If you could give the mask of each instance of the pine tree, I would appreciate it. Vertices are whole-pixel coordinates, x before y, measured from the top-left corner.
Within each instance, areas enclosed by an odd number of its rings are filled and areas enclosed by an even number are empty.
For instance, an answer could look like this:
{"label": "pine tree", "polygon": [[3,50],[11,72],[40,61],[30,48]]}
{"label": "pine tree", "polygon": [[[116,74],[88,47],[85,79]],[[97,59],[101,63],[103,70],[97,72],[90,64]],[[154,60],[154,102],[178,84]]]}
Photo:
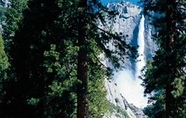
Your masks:
{"label": "pine tree", "polygon": [[4,39],[5,46],[5,50],[8,50],[12,42],[12,37],[15,35],[16,29],[17,31],[19,26],[18,26],[21,22],[23,18],[23,12],[25,8],[26,10],[27,6],[27,1],[29,0],[9,0],[10,3],[11,1],[11,8],[10,6],[8,7],[3,7],[1,8],[2,12],[1,21],[2,29],[3,27],[2,35]]}
{"label": "pine tree", "polygon": [[[16,22],[13,29],[8,22],[5,25],[5,29],[3,33],[4,38],[8,41],[8,52],[11,65],[9,79],[4,84],[3,90],[6,94],[2,96],[2,101],[0,115],[7,117],[45,118],[48,117],[63,118],[88,117],[102,117],[106,108],[106,96],[103,83],[109,69],[102,64],[101,61],[100,54],[104,54],[113,63],[114,67],[119,68],[121,64],[125,62],[125,58],[124,55],[133,55],[134,48],[124,42],[118,34],[106,31],[98,27],[98,17],[103,21],[103,11],[109,15],[115,13],[103,7],[100,2],[96,0],[85,1],[77,0],[29,0],[24,11],[20,14],[22,14],[18,23],[14,18],[10,19],[11,24]],[[112,51],[108,46],[108,45],[110,41],[116,46]],[[16,2],[13,2],[11,9],[13,9]],[[97,100],[98,96],[104,97]],[[16,9],[13,10],[17,13]],[[95,85],[94,83],[100,83]]]}
{"label": "pine tree", "polygon": [[164,101],[164,108],[165,112],[162,117],[170,118],[171,117],[184,117],[186,116],[182,113],[185,108],[184,104],[185,95],[184,91],[185,87],[184,88],[185,80],[185,42],[186,40],[184,36],[185,34],[185,22],[184,20],[186,16],[185,11],[185,1],[165,0],[157,0],[151,1],[150,0],[143,1],[145,7],[145,11],[152,19],[154,25],[156,29],[157,35],[154,35],[154,38],[157,43],[159,48],[156,54],[153,58],[152,64],[148,66],[146,71],[143,85],[146,87],[145,93],[152,94],[152,99],[154,99],[158,102],[156,103],[161,102],[153,96],[157,94],[164,96],[159,100]]}
{"label": "pine tree", "polygon": [[79,11],[79,16],[78,20],[79,25],[78,30],[78,44],[79,48],[78,55],[77,75],[77,77],[80,81],[81,82],[78,86],[77,97],[77,118],[88,118],[88,99],[87,95],[88,87],[87,64],[87,47],[86,43],[87,39],[87,5],[87,0],[80,0],[79,3],[78,9]]}
{"label": "pine tree", "polygon": [[[123,63],[125,60],[125,55],[129,54],[133,55],[135,51],[134,48],[133,48],[126,44],[125,40],[121,40],[121,38],[119,35],[99,28],[97,21],[98,19],[103,20],[104,18],[102,11],[104,11],[103,7],[100,2],[101,1],[93,0],[80,0],[79,3],[79,11],[80,15],[79,16],[79,20],[78,25],[79,23],[78,36],[79,49],[78,58],[78,66],[77,77],[81,82],[81,83],[78,88],[77,96],[78,101],[77,105],[77,118],[86,118],[89,116],[88,109],[88,99],[87,95],[88,87],[88,79],[87,72],[88,66],[87,55],[93,53],[88,50],[90,40],[95,40],[95,46],[101,50],[111,62],[115,68],[120,68]],[[112,42],[113,46],[114,44],[114,49],[109,48],[108,43],[108,42]],[[107,14],[112,13],[112,12],[107,11],[106,10]],[[89,36],[92,36],[96,38],[92,38]],[[134,51],[133,53],[130,52]]]}
{"label": "pine tree", "polygon": [[[10,65],[8,59],[8,58],[5,52],[4,47],[4,42],[1,35],[0,36],[0,79],[1,77],[0,82],[0,88],[1,94],[3,94],[2,91],[3,86],[3,82],[7,79],[7,70]],[[2,103],[1,99],[0,98],[0,103]]]}
{"label": "pine tree", "polygon": [[[2,96],[3,102],[1,105],[1,116],[10,117],[37,117],[39,118],[44,117],[49,114],[49,115],[55,117],[57,113],[57,115],[63,114],[59,117],[68,117],[75,107],[66,107],[73,103],[74,105],[73,99],[65,99],[60,103],[62,104],[66,103],[63,107],[63,105],[60,106],[61,112],[57,112],[51,113],[57,109],[57,104],[52,105],[52,101],[56,99],[59,102],[61,98],[56,95],[50,95],[54,90],[55,82],[59,75],[55,73],[62,71],[60,70],[50,73],[46,62],[52,60],[49,60],[57,55],[44,55],[44,52],[50,50],[50,44],[58,44],[57,51],[63,48],[63,42],[59,42],[65,34],[61,35],[62,30],[58,26],[58,19],[60,13],[57,1],[42,1],[44,0],[36,1],[28,1],[28,9],[24,10],[23,16],[23,21],[18,23],[15,30],[12,30],[11,25],[7,22],[3,33],[6,40],[11,39],[9,52],[11,65],[11,73],[13,73],[6,82],[3,90],[6,94]],[[11,8],[17,12],[20,11],[13,7],[15,6],[21,1],[17,1],[17,3],[14,1],[12,4]],[[63,98],[67,97],[68,98],[72,96],[68,91],[63,93]],[[50,105],[52,109],[47,109],[46,105]],[[15,19],[8,19],[15,24]],[[61,53],[65,50],[61,50],[60,54],[62,55],[66,53]],[[11,14],[8,8],[8,14]],[[55,66],[58,66],[58,63],[56,62]],[[11,32],[5,32],[9,30]],[[11,35],[11,38],[8,37]],[[14,12],[12,13],[14,16]],[[6,101],[10,101],[9,103]]]}

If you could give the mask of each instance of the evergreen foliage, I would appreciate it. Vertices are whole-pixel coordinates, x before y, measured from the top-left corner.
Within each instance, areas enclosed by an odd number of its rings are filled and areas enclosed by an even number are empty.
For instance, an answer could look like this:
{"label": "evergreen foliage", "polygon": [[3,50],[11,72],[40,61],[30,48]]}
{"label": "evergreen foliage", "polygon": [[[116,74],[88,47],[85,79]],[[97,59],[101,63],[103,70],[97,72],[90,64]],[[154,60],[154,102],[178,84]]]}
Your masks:
{"label": "evergreen foliage", "polygon": [[25,8],[26,10],[27,6],[27,1],[29,0],[9,0],[10,3],[11,1],[11,6],[3,7],[1,7],[1,24],[3,28],[3,32],[2,35],[5,41],[5,49],[8,50],[12,42],[12,39],[15,34],[16,30],[18,30],[19,24],[20,23],[22,22],[23,16],[23,12]]}
{"label": "evergreen foliage", "polygon": [[161,117],[172,118],[185,117],[184,111],[185,111],[185,83],[186,83],[185,78],[186,72],[185,67],[186,60],[185,62],[186,53],[185,46],[186,42],[185,33],[186,29],[185,28],[185,20],[186,16],[185,11],[185,7],[186,3],[185,0],[180,1],[172,0],[143,0],[145,13],[151,17],[154,25],[156,29],[156,35],[153,37],[160,48],[156,51],[156,55],[153,57],[153,61],[148,64],[145,70],[143,81],[143,85],[145,88],[145,93],[151,95],[151,100],[159,107],[158,111],[162,114],[157,118]]}
{"label": "evergreen foliage", "polygon": [[[0,36],[0,69],[2,73],[5,69],[6,70],[9,66],[8,57],[7,56],[4,49],[4,42],[1,35]],[[1,75],[2,78],[3,76],[3,75],[1,72],[0,76]]]}
{"label": "evergreen foliage", "polygon": [[[24,10],[24,17],[22,22],[18,23],[17,27],[20,29],[13,30],[8,26],[6,26],[7,30],[13,32],[6,32],[6,28],[3,32],[7,41],[10,39],[5,36],[10,36],[14,31],[15,35],[12,35],[12,40],[10,44],[10,49],[9,53],[12,68],[11,69],[12,76],[9,77],[9,81],[6,81],[6,85],[3,89],[6,94],[2,96],[3,102],[1,105],[1,115],[7,117],[33,117],[37,118],[48,117],[71,117],[74,111],[75,107],[75,97],[74,93],[75,89],[70,88],[75,84],[73,79],[68,80],[69,76],[74,76],[75,72],[71,69],[76,67],[74,62],[75,56],[73,51],[77,50],[76,47],[72,48],[71,40],[64,42],[64,38],[71,39],[70,34],[67,27],[63,28],[63,24],[60,20],[67,17],[62,17],[58,5],[57,1],[28,1],[28,9]],[[11,8],[17,11],[13,4]],[[16,22],[13,18],[10,22]],[[73,85],[69,86],[70,83],[73,83]],[[67,8],[62,11],[68,10]],[[71,15],[70,11],[68,15]],[[12,25],[7,23],[6,25]],[[63,32],[63,30],[68,32]],[[6,12],[10,12],[9,10]],[[10,101],[9,103],[6,101]]]}
{"label": "evergreen foliage", "polygon": [[[77,118],[78,104],[85,100],[88,104],[86,117],[99,118],[104,116],[108,108],[108,102],[106,99],[106,91],[104,87],[104,79],[111,76],[108,73],[109,69],[101,63],[103,60],[99,54],[103,54],[111,61],[115,68],[120,68],[125,61],[124,55],[135,56],[136,52],[135,48],[127,44],[119,35],[102,29],[98,27],[98,18],[104,23],[104,15],[112,15],[116,12],[110,11],[101,5],[100,1],[96,0],[80,1],[82,0],[12,0],[10,7],[4,11],[5,19],[3,26],[3,36],[10,64],[11,64],[7,72],[7,79],[2,83],[2,87],[0,99],[0,116],[7,118],[59,118]],[[113,50],[109,49],[107,45],[111,42],[115,47]],[[87,75],[82,82],[82,75]],[[86,96],[85,99],[81,99],[81,95]],[[85,91],[85,93],[80,93]]]}
{"label": "evergreen foliage", "polygon": [[[2,90],[4,82],[7,78],[7,70],[10,65],[9,63],[8,58],[5,52],[4,47],[4,42],[1,35],[0,36],[0,90],[1,94],[3,94],[1,90]],[[1,100],[0,98],[0,102],[1,104]]]}
{"label": "evergreen foliage", "polygon": [[116,114],[114,115],[119,118],[122,117],[126,118],[130,118],[126,111],[121,108],[122,107],[117,106],[112,103],[109,103],[109,108],[110,106],[109,110],[111,113],[116,112],[118,113]]}

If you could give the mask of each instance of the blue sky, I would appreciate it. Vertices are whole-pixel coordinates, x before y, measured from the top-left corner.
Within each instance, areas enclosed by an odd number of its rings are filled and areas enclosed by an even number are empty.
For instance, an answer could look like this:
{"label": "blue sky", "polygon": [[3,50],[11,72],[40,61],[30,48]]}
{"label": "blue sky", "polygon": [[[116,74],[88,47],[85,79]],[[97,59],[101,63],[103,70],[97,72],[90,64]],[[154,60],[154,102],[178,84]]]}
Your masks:
{"label": "blue sky", "polygon": [[[102,1],[103,4],[106,4],[110,2],[120,1],[124,1],[123,0],[99,0]],[[135,4],[138,4],[136,3],[140,0],[125,0],[125,1],[129,1]]]}

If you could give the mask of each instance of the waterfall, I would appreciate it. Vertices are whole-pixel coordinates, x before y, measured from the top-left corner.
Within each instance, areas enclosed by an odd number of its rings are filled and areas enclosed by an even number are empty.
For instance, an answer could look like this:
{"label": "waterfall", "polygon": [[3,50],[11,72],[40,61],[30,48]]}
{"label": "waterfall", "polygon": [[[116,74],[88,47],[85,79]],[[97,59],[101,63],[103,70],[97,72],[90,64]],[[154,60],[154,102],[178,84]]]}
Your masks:
{"label": "waterfall", "polygon": [[141,74],[141,71],[145,65],[146,64],[145,53],[144,55],[145,47],[144,35],[145,29],[145,19],[143,15],[142,14],[140,21],[139,26],[138,24],[138,29],[139,29],[137,34],[136,34],[138,38],[136,39],[139,46],[138,50],[139,56],[137,59],[137,62],[132,66],[135,66],[135,74],[133,74],[131,68],[126,68],[119,72],[115,74],[116,82],[118,86],[120,89],[121,94],[126,98],[129,103],[132,103],[138,107],[145,107],[147,104],[147,98],[144,97],[144,88],[145,87],[141,86],[142,80],[138,78]]}
{"label": "waterfall", "polygon": [[139,47],[138,46],[138,51],[139,57],[137,58],[136,67],[136,71],[135,80],[134,82],[136,83],[137,87],[139,90],[138,89],[139,95],[140,96],[137,96],[141,101],[143,104],[147,104],[147,98],[144,97],[144,88],[145,87],[141,86],[142,80],[138,77],[141,76],[141,71],[144,67],[146,64],[145,48],[145,35],[144,37],[145,33],[144,35],[145,31],[145,18],[143,14],[141,17],[141,18],[139,26],[138,38],[137,42]]}
{"label": "waterfall", "polygon": [[10,3],[11,4],[9,0],[0,0],[4,3],[4,7],[10,7]]}
{"label": "waterfall", "polygon": [[146,64],[145,55],[144,50],[145,52],[145,43],[144,38],[145,40],[144,36],[145,28],[145,19],[143,15],[142,15],[139,26],[138,41],[137,40],[138,44],[139,47],[138,50],[139,57],[137,58],[136,69],[136,78],[137,78],[141,75],[141,71],[145,65]]}

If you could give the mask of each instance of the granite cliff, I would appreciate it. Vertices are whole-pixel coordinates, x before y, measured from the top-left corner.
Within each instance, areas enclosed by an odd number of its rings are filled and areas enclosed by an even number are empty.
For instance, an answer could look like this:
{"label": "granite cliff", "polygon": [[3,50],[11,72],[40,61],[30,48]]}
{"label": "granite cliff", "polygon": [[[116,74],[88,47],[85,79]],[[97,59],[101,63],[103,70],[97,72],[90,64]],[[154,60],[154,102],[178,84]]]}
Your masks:
{"label": "granite cliff", "polygon": [[[119,72],[115,72],[114,80],[106,80],[105,83],[106,88],[108,92],[108,93],[107,97],[110,102],[117,107],[122,108],[119,110],[115,110],[115,112],[108,118],[146,118],[147,116],[146,117],[141,109],[147,105],[147,98],[144,98],[143,93],[144,89],[141,85],[142,81],[139,77],[141,72],[141,70],[145,65],[147,60],[150,60],[154,54],[155,51],[157,47],[153,41],[151,37],[151,35],[153,31],[153,27],[149,24],[150,19],[146,16],[143,15],[143,8],[140,7],[129,2],[116,2],[114,3],[109,3],[107,6],[109,9],[117,11],[119,13],[112,19],[114,20],[106,19],[106,21],[107,25],[101,25],[101,27],[105,27],[105,29],[112,29],[113,32],[117,32],[119,34],[123,36],[123,40],[134,46],[138,47],[138,52],[139,56],[136,61],[131,61],[130,59],[123,65],[123,69]],[[110,66],[109,61],[106,65]],[[119,111],[123,109],[123,112]]]}
{"label": "granite cliff", "polygon": [[[144,16],[142,12],[143,10],[142,8],[136,5],[134,5],[129,2],[117,2],[115,3],[110,3],[106,6],[110,9],[118,11],[118,15],[114,16],[114,20],[106,19],[106,27],[102,25],[100,25],[100,27],[104,27],[106,29],[112,29],[112,31],[116,32],[123,36],[123,40],[125,40],[130,44],[134,46],[139,46],[143,47],[143,50],[141,50],[139,56],[141,56],[142,61],[138,60],[144,63],[141,65],[144,65],[147,59],[148,61],[153,55],[156,48],[155,44],[151,38],[151,36],[153,29],[151,25],[149,25],[149,21],[148,17]],[[146,117],[141,108],[136,107],[137,103],[136,103],[131,100],[131,96],[135,98],[136,99],[132,99],[135,101],[139,100],[140,103],[139,99],[143,99],[143,89],[140,85],[141,81],[138,77],[139,69],[143,68],[141,67],[137,67],[141,64],[136,64],[139,62],[134,62],[129,59],[123,66],[123,70],[118,73],[117,71],[115,74],[114,80],[109,80],[105,79],[105,86],[107,90],[107,98],[110,102],[110,104],[112,107],[113,112],[105,115],[105,118],[146,118]],[[0,2],[1,6],[7,7],[10,6],[10,2],[7,0],[1,0]],[[118,78],[117,74],[121,74],[119,73],[124,73],[122,77]],[[139,96],[135,94],[139,92],[141,92]],[[143,45],[140,45],[142,41]],[[144,19],[142,22],[142,18]],[[134,84],[132,85],[129,84]]]}

